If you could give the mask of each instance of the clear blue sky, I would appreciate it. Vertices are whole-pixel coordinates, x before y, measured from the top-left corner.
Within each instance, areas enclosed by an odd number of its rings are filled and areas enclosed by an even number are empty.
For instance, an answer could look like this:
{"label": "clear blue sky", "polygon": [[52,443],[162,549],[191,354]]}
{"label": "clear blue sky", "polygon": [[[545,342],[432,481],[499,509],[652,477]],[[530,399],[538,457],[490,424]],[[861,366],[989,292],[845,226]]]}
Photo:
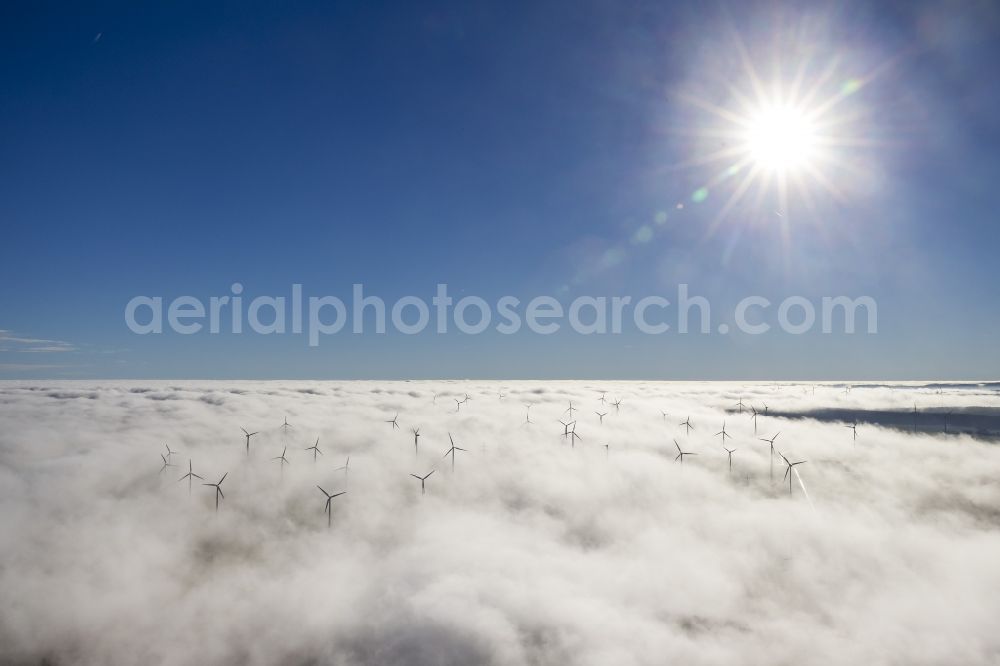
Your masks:
{"label": "clear blue sky", "polygon": [[[0,222],[0,377],[195,377],[326,378],[459,377],[774,378],[999,378],[1000,278],[996,254],[1000,244],[1000,16],[988,3],[816,3],[311,3],[10,3],[0,8]],[[303,283],[307,294],[349,297],[353,282],[391,301],[409,293],[429,299],[440,281],[456,293],[485,297],[664,295],[673,301],[678,282],[711,299],[716,322],[743,296],[873,296],[879,304],[877,335],[582,335],[337,334],[310,349],[303,336],[132,334],[122,314],[132,296],[225,295],[238,280],[248,295],[287,295],[291,283]],[[742,52],[762,80],[790,82],[801,66],[804,87],[819,90],[813,105],[832,98],[835,165],[813,164],[823,181],[798,173],[800,192],[783,204],[774,189],[757,185],[720,220],[718,216],[743,176],[715,179],[729,162],[699,162],[717,147],[723,120],[698,101],[725,106],[733,90],[751,90]]]}

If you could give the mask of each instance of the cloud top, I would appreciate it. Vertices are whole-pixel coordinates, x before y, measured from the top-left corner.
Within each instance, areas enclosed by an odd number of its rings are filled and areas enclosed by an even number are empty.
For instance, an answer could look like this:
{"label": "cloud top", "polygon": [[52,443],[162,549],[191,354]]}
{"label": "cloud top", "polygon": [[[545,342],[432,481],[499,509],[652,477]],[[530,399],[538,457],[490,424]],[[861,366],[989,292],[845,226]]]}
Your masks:
{"label": "cloud top", "polygon": [[[933,428],[934,413],[994,414],[1000,403],[994,388],[931,387],[909,384],[843,387],[764,384],[619,382],[438,382],[0,382],[0,596],[0,661],[6,663],[145,664],[493,664],[996,663],[1000,650],[995,618],[1000,617],[1000,453],[990,439]],[[856,444],[839,420],[759,415],[757,425],[736,405],[739,401],[789,415],[832,410],[902,413],[916,402],[926,421],[920,430],[861,423]],[[794,460],[808,460],[790,490],[779,458],[771,481],[770,437],[780,431],[775,447]],[[574,444],[562,434],[570,399],[580,439]],[[318,485],[347,494],[333,499],[330,529]],[[732,473],[718,436],[724,418],[734,452]],[[676,464],[673,440],[697,454]],[[211,484],[225,473],[218,514]],[[449,432],[461,448],[451,469]],[[241,426],[254,433],[248,459]],[[179,480],[190,464],[202,480]],[[417,478],[434,470],[423,496]],[[176,452],[161,472],[166,445]],[[273,460],[287,446],[288,466]],[[385,423],[398,412],[400,430]],[[321,456],[308,452],[318,436]],[[422,433],[415,452],[412,426]]]}

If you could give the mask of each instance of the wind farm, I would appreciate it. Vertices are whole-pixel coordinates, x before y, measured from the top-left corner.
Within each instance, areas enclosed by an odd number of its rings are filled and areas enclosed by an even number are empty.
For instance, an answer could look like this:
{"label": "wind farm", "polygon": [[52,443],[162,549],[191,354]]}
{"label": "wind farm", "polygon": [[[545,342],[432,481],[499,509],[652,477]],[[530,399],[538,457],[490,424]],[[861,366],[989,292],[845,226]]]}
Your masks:
{"label": "wind farm", "polygon": [[[777,639],[770,625],[796,610],[795,632],[819,636],[828,649],[874,656],[885,639],[867,625],[853,596],[843,593],[865,575],[866,598],[882,603],[879,621],[910,637],[893,649],[918,661],[926,654],[924,625],[942,623],[959,607],[967,621],[949,630],[973,663],[996,648],[994,633],[980,631],[1000,610],[991,582],[1000,576],[996,484],[984,481],[1000,474],[1000,393],[990,385],[853,384],[849,394],[838,384],[723,383],[602,382],[622,405],[604,413],[597,384],[581,381],[504,383],[505,401],[493,382],[193,382],[0,384],[0,413],[8,427],[0,435],[9,491],[3,497],[8,552],[32,555],[0,573],[5,598],[31,598],[30,589],[75,584],[82,594],[59,598],[60,613],[41,598],[2,610],[1,650],[61,646],[78,613],[108,604],[105,650],[123,650],[137,635],[155,650],[195,660],[195,646],[170,640],[137,618],[156,609],[189,608],[171,621],[180,634],[195,630],[195,618],[233,597],[234,575],[257,581],[209,625],[263,628],[277,620],[294,633],[297,653],[352,660],[360,639],[382,645],[399,620],[457,576],[462,584],[435,604],[473,604],[448,620],[423,610],[416,633],[447,631],[444,650],[456,650],[470,634],[482,645],[464,658],[510,662],[543,658],[540,646],[474,621],[482,612],[540,630],[547,621],[503,592],[513,584],[545,616],[561,615],[558,645],[573,661],[635,636],[636,626],[594,631],[590,617],[569,615],[564,595],[601,608],[628,608],[641,622],[640,637],[661,647],[647,655],[650,664],[666,655],[700,664],[691,642],[712,641],[703,623],[728,636],[715,646],[731,663],[766,644],[770,661],[811,661],[807,645]],[[367,616],[368,633],[359,635],[346,618],[387,597],[402,608]],[[941,426],[912,431],[913,398]],[[248,457],[241,423],[274,423],[257,429],[251,448],[274,453]],[[159,472],[168,459],[169,455],[189,457],[184,476]],[[739,399],[757,408],[758,436],[751,418],[733,419]],[[402,649],[389,663],[451,663],[444,653],[410,662]],[[925,584],[951,604],[917,604]],[[720,599],[693,619],[690,604],[715,595]],[[92,576],[77,581],[71,562],[88,561]],[[865,413],[899,414],[890,425],[867,420]],[[689,429],[690,424],[725,422],[725,447],[717,428]],[[11,628],[27,623],[36,626],[31,641]],[[537,424],[526,429],[524,402],[530,402]],[[123,528],[132,534],[127,550],[113,536]],[[281,662],[282,648],[268,644],[262,653]],[[916,473],[938,479],[935,485],[910,483]],[[128,574],[130,585],[93,587]],[[36,418],[52,400],[61,408],[44,419]],[[223,640],[215,649],[225,654],[242,649]],[[283,428],[284,412],[295,414],[294,428]],[[575,434],[584,430],[601,433],[598,441]],[[535,597],[535,586],[562,590]],[[858,446],[846,428],[858,425]],[[575,422],[564,421],[571,400]],[[593,584],[617,576],[613,587]],[[158,409],[170,395],[170,413]],[[663,411],[685,416],[664,421]]]}

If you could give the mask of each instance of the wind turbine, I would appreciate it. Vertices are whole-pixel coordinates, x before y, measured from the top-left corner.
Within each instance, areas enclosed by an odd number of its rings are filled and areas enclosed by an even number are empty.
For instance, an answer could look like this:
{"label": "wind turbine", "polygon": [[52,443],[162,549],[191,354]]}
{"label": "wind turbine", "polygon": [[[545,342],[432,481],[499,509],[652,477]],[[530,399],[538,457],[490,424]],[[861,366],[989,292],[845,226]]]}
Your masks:
{"label": "wind turbine", "polygon": [[189,481],[189,494],[191,493],[192,483],[192,478],[197,478],[200,480],[205,480],[200,475],[193,473],[192,464],[191,460],[189,458],[189,472],[183,476],[178,479],[178,482],[184,480],[186,477]]}
{"label": "wind turbine", "polygon": [[432,470],[428,473],[422,477],[411,473],[410,475],[415,478],[421,481],[421,491],[422,495],[425,494],[425,481],[437,470]]}
{"label": "wind turbine", "polygon": [[318,436],[314,445],[305,449],[306,451],[313,450],[314,452],[314,464],[316,461],[317,454],[322,454],[322,452],[318,446],[319,439]]}
{"label": "wind turbine", "polygon": [[662,418],[664,422],[666,418],[666,416],[670,415],[668,413],[668,412],[661,410]]}
{"label": "wind turbine", "polygon": [[780,455],[786,464],[786,469],[785,476],[788,477],[789,483],[789,491],[790,497],[792,494],[792,476],[793,468],[798,465],[803,464],[806,462],[805,460],[792,463],[782,454]]}
{"label": "wind turbine", "polygon": [[575,421],[568,422],[564,422],[560,420],[557,421],[564,426],[564,438],[569,436],[569,432],[570,426],[574,425]]}
{"label": "wind turbine", "polygon": [[572,429],[569,433],[571,438],[571,447],[575,449],[575,443],[576,439],[583,439],[575,431],[576,423],[574,420]]}
{"label": "wind turbine", "polygon": [[464,401],[460,401],[457,399],[453,398],[456,404],[456,413],[460,412],[460,408]]}
{"label": "wind turbine", "polygon": [[743,404],[742,399],[741,396],[737,404],[737,405],[739,409],[739,413],[742,414],[744,407],[744,402]]}
{"label": "wind turbine", "polygon": [[453,473],[455,468],[455,453],[458,451],[465,451],[467,450],[456,446],[450,433],[449,434],[449,439],[451,443],[451,448],[445,453],[443,457],[446,458],[450,455],[452,456],[452,467]]}
{"label": "wind turbine", "polygon": [[572,419],[573,417],[573,412],[575,409],[571,400],[570,399],[568,409],[564,411],[564,413],[568,412],[569,414],[569,418]]}
{"label": "wind turbine", "polygon": [[757,419],[758,413],[756,409],[752,406],[750,408],[752,411],[752,415],[751,417],[754,423],[754,433],[756,436],[757,432]]}
{"label": "wind turbine", "polygon": [[736,449],[730,449],[724,446],[722,447],[727,451],[728,455],[729,470],[730,476],[732,473],[732,456]]}
{"label": "wind turbine", "polygon": [[219,482],[214,484],[208,483],[203,483],[204,486],[214,487],[216,492],[215,497],[215,510],[218,511],[219,505],[219,501],[220,497],[224,500],[224,495],[221,490],[221,485],[224,480],[228,474],[228,471],[220,478]]}
{"label": "wind turbine", "polygon": [[726,437],[733,438],[726,432],[725,425],[725,419],[724,422],[723,427],[721,431],[714,434],[716,435],[713,436],[717,436],[721,435],[723,444],[724,446]]}
{"label": "wind turbine", "polygon": [[242,430],[246,437],[246,453],[249,457],[250,439],[251,437],[259,433],[259,431],[251,433],[245,429],[241,427],[241,431]]}
{"label": "wind turbine", "polygon": [[608,414],[606,413],[595,412],[595,414],[599,416],[601,426],[602,424],[603,426],[603,418]]}
{"label": "wind turbine", "polygon": [[853,441],[857,442],[856,441],[857,437],[857,423],[855,422],[854,424],[843,426],[850,429],[851,429],[853,434]]}
{"label": "wind turbine", "polygon": [[763,438],[758,438],[762,441],[768,442],[770,446],[770,478],[773,483],[773,457],[775,450],[774,446],[774,442],[779,435],[780,435],[780,431],[773,436],[773,437],[769,439]]}
{"label": "wind turbine", "polygon": [[399,427],[397,422],[398,416],[398,411],[391,420],[387,420],[384,422],[389,423],[392,425],[392,429],[398,429]]}
{"label": "wind turbine", "polygon": [[321,487],[317,485],[317,487],[326,497],[326,501],[324,510],[328,517],[328,529],[331,525],[332,519],[332,499],[346,493],[348,491],[342,491],[331,495]]}
{"label": "wind turbine", "polygon": [[272,461],[279,461],[281,469],[283,475],[283,470],[285,465],[289,463],[285,455],[287,451],[287,446],[285,446],[280,456],[272,458]]}
{"label": "wind turbine", "polygon": [[612,404],[615,408],[617,413],[619,412],[622,401],[623,400],[620,399],[613,401]]}
{"label": "wind turbine", "polygon": [[165,447],[167,452],[166,456],[169,460],[173,454],[177,452],[170,449],[169,445],[165,443]]}
{"label": "wind turbine", "polygon": [[679,424],[686,427],[686,435],[689,435],[690,431],[693,427],[691,423],[690,422],[690,416],[688,416],[687,419]]}
{"label": "wind turbine", "polygon": [[347,456],[346,461],[344,465],[335,469],[334,471],[339,471],[343,470],[346,478],[349,474],[349,470],[350,456]]}
{"label": "wind turbine", "polygon": [[606,391],[602,391],[599,399],[602,404],[606,404]]}
{"label": "wind turbine", "polygon": [[418,440],[420,435],[419,428],[412,428],[411,431],[414,436],[414,440],[415,454],[419,454],[418,447]]}
{"label": "wind turbine", "polygon": [[280,426],[283,430],[283,434],[286,433],[288,428],[292,427],[292,425],[288,423],[287,418],[285,415],[283,424]]}
{"label": "wind turbine", "polygon": [[168,467],[175,466],[174,464],[170,463],[168,457],[161,453],[161,458],[163,462],[162,466],[160,470],[161,475]]}
{"label": "wind turbine", "polygon": [[676,439],[674,439],[675,446],[678,450],[678,454],[675,458],[675,463],[679,459],[683,466],[684,456],[687,455],[698,455],[693,452],[686,452],[681,449],[679,445],[676,441]]}

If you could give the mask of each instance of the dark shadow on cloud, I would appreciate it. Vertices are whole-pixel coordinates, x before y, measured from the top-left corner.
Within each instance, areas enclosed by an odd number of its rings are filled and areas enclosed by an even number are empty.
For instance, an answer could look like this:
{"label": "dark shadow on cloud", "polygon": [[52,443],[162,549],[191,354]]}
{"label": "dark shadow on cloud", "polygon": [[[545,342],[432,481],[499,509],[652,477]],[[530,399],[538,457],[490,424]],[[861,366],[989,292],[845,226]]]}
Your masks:
{"label": "dark shadow on cloud", "polygon": [[47,397],[62,400],[85,399],[95,400],[99,399],[99,395],[95,392],[56,391],[47,392]]}
{"label": "dark shadow on cloud", "polygon": [[939,516],[942,520],[951,517],[957,516],[979,529],[992,531],[1000,529],[1000,508],[987,501],[980,501],[976,499],[964,496],[949,489],[929,492],[914,509],[919,513],[930,516]]}
{"label": "dark shadow on cloud", "polygon": [[973,382],[966,381],[934,382],[922,384],[911,384],[868,382],[860,384],[848,382],[841,382],[824,384],[825,387],[857,390],[874,389],[888,389],[896,391],[919,390],[935,390],[939,391],[952,390],[964,390],[1000,392],[1000,381]]}
{"label": "dark shadow on cloud", "polygon": [[348,641],[348,664],[382,664],[386,666],[448,666],[487,665],[495,662],[488,644],[470,631],[412,617],[408,621],[384,624],[362,633]]}
{"label": "dark shadow on cloud", "polygon": [[771,417],[793,419],[812,419],[823,422],[840,422],[845,424],[872,425],[910,432],[944,434],[946,421],[948,434],[962,434],[989,440],[1000,440],[1000,409],[992,407],[967,407],[950,410],[936,408],[918,409],[916,416],[912,410],[873,410],[842,408],[824,408],[801,411],[784,411],[771,408],[766,415]]}

